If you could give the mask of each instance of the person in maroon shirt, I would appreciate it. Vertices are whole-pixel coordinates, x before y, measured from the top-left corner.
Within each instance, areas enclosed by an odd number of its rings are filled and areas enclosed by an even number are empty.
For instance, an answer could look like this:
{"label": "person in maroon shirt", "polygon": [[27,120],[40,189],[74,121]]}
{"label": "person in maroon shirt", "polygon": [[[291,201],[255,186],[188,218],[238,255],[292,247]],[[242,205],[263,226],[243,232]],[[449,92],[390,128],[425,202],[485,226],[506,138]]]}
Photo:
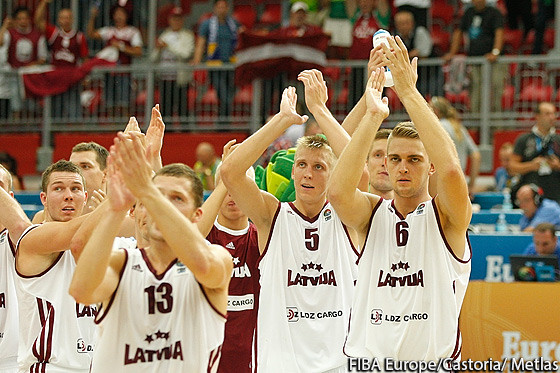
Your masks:
{"label": "person in maroon shirt", "polygon": [[[250,373],[251,369],[253,336],[256,325],[259,290],[259,273],[257,263],[260,255],[258,247],[258,239],[256,227],[240,209],[233,200],[220,180],[218,167],[216,178],[217,186],[202,206],[203,214],[197,225],[200,231],[210,243],[220,245],[226,248],[232,257],[234,266],[228,292],[228,316],[225,328],[225,335],[222,347],[218,373]],[[235,149],[235,140],[231,140],[224,147],[222,161]],[[254,171],[251,167],[246,173],[254,178]]]}
{"label": "person in maroon shirt", "polygon": [[290,14],[289,25],[281,28],[274,32],[275,36],[276,35],[287,37],[298,37],[317,34],[318,33],[323,33],[322,29],[317,26],[307,23],[307,19],[308,5],[302,1],[293,3]]}
{"label": "person in maroon shirt", "polygon": [[[87,42],[83,33],[72,28],[73,24],[73,13],[71,9],[65,8],[60,9],[57,15],[57,26],[48,23],[46,16],[47,5],[53,0],[42,0],[39,4],[35,12],[35,24],[38,30],[45,34],[50,51],[50,62],[57,68],[70,68],[75,67],[88,57],[89,52]],[[51,109],[53,118],[64,117],[75,121],[82,116],[80,97],[80,85],[74,85],[66,92],[52,97]]]}
{"label": "person in maroon shirt", "polygon": [[[367,60],[373,47],[372,39],[375,32],[380,28],[375,13],[378,1],[376,0],[358,0],[358,11],[353,19],[352,42],[349,53],[349,59],[354,60]],[[352,68],[352,72],[349,93],[349,107],[353,107],[361,97],[365,89],[364,82],[368,79],[364,79],[365,68]]]}
{"label": "person in maroon shirt", "polygon": [[[43,64],[46,60],[47,53],[45,39],[41,32],[34,27],[31,21],[30,12],[28,8],[22,6],[14,9],[13,14],[13,20],[8,17],[3,23],[14,27],[2,27],[0,30],[0,46],[7,45],[7,60],[10,66],[14,69]],[[11,103],[11,107],[16,118],[22,117],[22,110],[33,111],[35,108],[34,102],[29,100],[21,101],[22,94],[16,90],[21,89],[15,80]]]}

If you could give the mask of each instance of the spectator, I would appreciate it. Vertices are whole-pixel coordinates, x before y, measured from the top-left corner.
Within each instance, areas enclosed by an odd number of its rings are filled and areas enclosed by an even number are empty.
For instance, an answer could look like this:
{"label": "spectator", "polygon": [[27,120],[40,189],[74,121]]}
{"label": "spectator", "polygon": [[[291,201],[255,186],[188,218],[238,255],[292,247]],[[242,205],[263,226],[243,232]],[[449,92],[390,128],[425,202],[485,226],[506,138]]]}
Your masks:
{"label": "spectator", "polygon": [[431,0],[395,0],[394,5],[397,8],[398,12],[403,11],[407,11],[413,14],[414,20],[417,25],[426,28],[428,27],[427,18],[428,10],[431,5]]}
{"label": "spectator", "polygon": [[[199,64],[204,60],[211,64],[232,62],[234,58],[234,51],[236,47],[238,39],[238,34],[244,30],[237,21],[229,15],[229,3],[225,0],[215,0],[213,8],[213,16],[203,22],[200,26],[196,43],[193,64]],[[232,108],[233,98],[232,90],[234,86],[233,81],[233,70],[210,70],[210,80],[212,85],[216,89],[219,101],[219,106],[218,111],[220,116],[226,116],[230,114]]]}
{"label": "spectator", "polygon": [[520,220],[519,224],[522,231],[529,232],[533,231],[538,224],[546,222],[554,225],[560,228],[560,205],[555,201],[543,197],[542,189],[535,184],[528,184],[523,186],[517,191],[515,203],[523,210],[523,215]]}
{"label": "spectator", "polygon": [[[129,14],[125,8],[121,6],[114,6],[111,12],[111,16],[114,26],[106,26],[95,30],[95,20],[100,10],[96,7],[92,7],[87,27],[87,33],[89,38],[106,41],[107,46],[115,48],[118,52],[118,59],[117,63],[120,65],[130,65],[132,57],[140,57],[142,54],[142,38],[140,32],[136,27],[128,25]],[[114,115],[118,117],[128,116],[128,108],[130,104],[131,84],[131,77],[129,73],[117,73],[107,75],[105,83],[107,106],[114,108]]]}
{"label": "spectator", "polygon": [[[542,102],[537,106],[536,123],[529,132],[521,135],[516,139],[508,170],[509,174],[521,174],[519,184],[520,185],[531,183],[536,184],[542,188],[544,192],[544,197],[560,202],[560,136],[555,133],[556,109],[552,103],[548,102]],[[515,192],[515,188],[511,191]]]}
{"label": "spectator", "polygon": [[535,228],[533,232],[533,242],[527,246],[524,255],[557,255],[560,264],[560,245],[556,233],[556,228],[553,224],[547,223],[540,223]]}
{"label": "spectator", "polygon": [[288,26],[281,28],[273,33],[276,35],[287,37],[295,37],[293,38],[304,36],[317,34],[323,32],[319,27],[314,25],[307,22],[308,9],[308,5],[302,1],[294,2],[291,8],[290,17]]}
{"label": "spectator", "polygon": [[[67,8],[60,9],[57,16],[57,26],[48,23],[46,19],[46,14],[47,4],[53,0],[42,0],[36,10],[34,19],[36,26],[40,32],[45,34],[50,51],[51,64],[58,68],[75,67],[81,63],[82,59],[86,59],[89,53],[86,39],[83,33],[77,30],[73,29],[73,13],[71,9]],[[75,121],[82,117],[82,113],[80,99],[80,85],[76,84],[63,93],[52,97],[51,109],[53,117],[58,118],[65,115]]]}
{"label": "spectator", "polygon": [[534,28],[534,20],[532,10],[532,0],[505,0],[505,3],[507,11],[507,24],[510,29],[518,29],[519,24],[518,20],[520,17],[523,23],[524,32],[525,38],[530,30]]}
{"label": "spectator", "polygon": [[[8,48],[7,42],[0,46],[0,119],[8,119],[10,112],[10,99],[12,95],[12,85],[9,77],[10,67],[7,62]],[[6,34],[7,29],[11,27],[11,19],[7,18],[2,24],[0,31],[0,40],[3,40]]]}
{"label": "spectator", "polygon": [[555,0],[538,0],[538,8],[537,15],[535,23],[535,36],[532,54],[541,54],[543,51],[543,46],[544,34],[547,22],[549,19],[553,19],[555,15]]}
{"label": "spectator", "polygon": [[[485,0],[472,0],[473,6],[467,9],[461,19],[459,28],[454,31],[449,53],[443,56],[444,61],[449,61],[452,57],[458,53],[463,37],[468,41],[468,45],[467,56],[484,56],[490,63],[494,63],[502,52],[503,44],[503,16],[495,7],[487,5]],[[492,69],[492,87],[491,91],[493,92],[491,108],[494,111],[501,111],[501,94],[503,90],[505,74],[506,74],[506,65],[502,64],[493,64]],[[470,91],[471,110],[476,112],[480,111],[481,91],[482,87],[481,83],[482,65],[472,65],[471,78],[472,83]]]}
{"label": "spectator", "polygon": [[0,164],[11,174],[12,178],[12,190],[17,191],[24,190],[22,178],[18,175],[18,169],[17,160],[10,155],[9,153],[5,152],[0,152]]}
{"label": "spectator", "polygon": [[463,172],[466,172],[468,158],[471,159],[469,185],[468,183],[469,194],[473,195],[476,192],[475,187],[479,172],[480,167],[481,157],[479,150],[466,128],[461,123],[456,109],[450,103],[446,98],[436,96],[431,99],[430,104],[435,113],[440,120],[441,124],[453,141],[457,150]]}
{"label": "spectator", "polygon": [[171,10],[168,19],[168,23],[169,27],[164,31],[156,41],[155,45],[156,49],[152,55],[152,59],[159,62],[160,67],[168,66],[167,72],[161,72],[159,76],[161,80],[160,92],[163,98],[162,103],[162,111],[167,117],[176,113],[180,116],[186,116],[188,107],[187,102],[187,86],[189,78],[189,74],[185,71],[180,69],[174,68],[175,64],[187,61],[192,58],[194,50],[194,35],[192,31],[184,29],[184,17],[182,8],[176,7]]}
{"label": "spectator", "polygon": [[[44,64],[47,56],[47,51],[45,38],[40,31],[33,27],[31,20],[29,8],[23,7],[14,8],[13,15],[13,21],[9,17],[5,19],[3,27],[0,30],[0,46],[7,45],[7,60],[10,66],[15,69],[30,66]],[[11,79],[12,90],[13,94],[10,102],[16,118],[20,118],[22,109],[33,110],[34,108],[30,101],[23,102],[21,98],[23,97],[23,92],[20,92],[21,88],[16,79]]]}
{"label": "spectator", "polygon": [[207,142],[198,143],[196,150],[196,161],[193,169],[201,180],[203,185],[204,191],[206,192],[214,190],[215,186],[215,176],[218,165],[221,163],[221,159],[217,157],[213,146]]}
{"label": "spectator", "polygon": [[[423,26],[419,26],[415,25],[415,21],[412,13],[403,9],[397,13],[394,18],[395,30],[396,35],[400,36],[409,51],[409,58],[417,57],[422,58],[432,56],[433,42],[429,31]],[[425,95],[435,96],[443,94],[443,86],[444,80],[442,70],[440,66],[420,66],[418,69],[418,82],[419,90]]]}
{"label": "spectator", "polygon": [[506,142],[500,147],[499,152],[499,156],[500,166],[496,169],[494,174],[496,183],[496,191],[502,191],[506,188],[510,190],[514,184],[519,180],[517,176],[508,172],[511,157],[513,153],[513,146],[510,142]]}
{"label": "spectator", "polygon": [[[358,10],[353,19],[352,44],[350,48],[349,58],[353,60],[368,60],[373,45],[372,40],[373,35],[380,27],[376,14],[377,0],[358,0]],[[361,97],[365,88],[365,82],[364,78],[365,68],[352,68],[351,80],[349,90],[349,104],[352,108]]]}

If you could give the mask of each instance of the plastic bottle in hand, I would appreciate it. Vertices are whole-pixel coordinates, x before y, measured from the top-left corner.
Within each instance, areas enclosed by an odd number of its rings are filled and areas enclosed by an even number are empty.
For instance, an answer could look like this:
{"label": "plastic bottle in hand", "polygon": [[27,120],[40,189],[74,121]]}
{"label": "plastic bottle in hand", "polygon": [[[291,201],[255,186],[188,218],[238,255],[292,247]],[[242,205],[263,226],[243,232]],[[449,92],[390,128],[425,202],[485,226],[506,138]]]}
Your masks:
{"label": "plastic bottle in hand", "polygon": [[[387,40],[388,37],[391,37],[391,34],[387,31],[383,29],[380,29],[374,33],[373,38],[373,46],[374,48],[383,43],[389,47],[389,44]],[[387,67],[385,67],[385,82],[384,86],[386,87],[390,87],[394,85],[392,75],[390,69]]]}

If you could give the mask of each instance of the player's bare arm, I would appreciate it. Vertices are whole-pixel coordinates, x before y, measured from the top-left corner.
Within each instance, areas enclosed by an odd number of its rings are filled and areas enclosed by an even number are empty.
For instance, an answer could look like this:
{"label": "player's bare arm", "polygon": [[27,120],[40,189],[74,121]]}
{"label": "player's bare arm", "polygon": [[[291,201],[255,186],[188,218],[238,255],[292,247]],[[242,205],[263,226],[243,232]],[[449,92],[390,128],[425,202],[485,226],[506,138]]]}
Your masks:
{"label": "player's bare arm", "polygon": [[69,292],[80,304],[90,304],[108,301],[118,286],[120,272],[125,262],[125,254],[123,250],[112,251],[113,242],[118,233],[126,213],[135,201],[135,197],[127,190],[121,177],[116,170],[109,156],[108,163],[108,191],[109,195],[107,205],[110,206],[103,218],[94,228],[79,258],[70,287]]}
{"label": "player's bare arm", "polygon": [[[346,117],[342,123],[342,126],[351,137],[357,128],[361,120],[366,113],[367,107],[366,101],[365,92],[364,93],[358,102]],[[380,46],[378,46],[370,51],[370,56],[368,61],[367,68],[368,79],[375,70],[383,66],[383,57],[382,50]]]}
{"label": "player's bare arm", "polygon": [[273,141],[277,138],[289,127],[293,124],[301,125],[306,122],[308,116],[301,116],[296,111],[297,96],[293,87],[289,87],[284,90],[280,107],[280,112],[273,117],[268,123],[244,141],[224,162],[220,169],[220,174],[227,189],[239,207],[256,226],[259,232],[259,251],[263,252],[271,225],[273,217],[278,205],[278,200],[270,194],[260,190],[254,181],[246,175],[246,170],[251,166]]}
{"label": "player's bare arm", "polygon": [[[85,220],[89,217],[93,220],[100,221],[106,211],[105,202],[101,206],[89,214],[80,216],[66,222],[47,222],[33,229],[23,236],[19,244],[16,256],[16,266],[19,272],[25,275],[35,275],[42,272],[48,268],[58,256],[60,252],[72,249],[72,239]],[[72,253],[77,261],[81,249],[73,250]],[[93,222],[91,229],[96,225]]]}
{"label": "player's bare arm", "polygon": [[8,229],[10,238],[13,243],[17,242],[22,234],[31,224],[25,213],[17,201],[13,197],[13,193],[11,195],[0,186],[0,205],[2,212],[0,215],[0,225]]}
{"label": "player's bare arm", "polygon": [[[339,157],[343,150],[350,140],[350,136],[346,130],[342,127],[334,117],[326,105],[328,98],[327,86],[322,74],[319,70],[314,69],[302,71],[298,76],[298,80],[304,83],[305,91],[305,98],[308,108],[312,114],[329,141],[335,155]],[[369,175],[367,169],[364,165],[364,171],[358,187],[362,190],[367,190]]]}
{"label": "player's bare arm", "polygon": [[165,125],[159,108],[159,104],[156,104],[152,109],[151,117],[148,128],[146,131],[146,151],[148,159],[154,171],[159,170],[162,166],[161,151],[163,144],[163,139],[165,131]]}
{"label": "player's bare arm", "polygon": [[473,212],[469,197],[467,184],[462,171],[454,143],[447,133],[439,123],[438,119],[416,87],[417,73],[417,57],[410,62],[407,50],[401,39],[397,36],[396,38],[388,38],[389,45],[393,52],[386,46],[382,45],[387,63],[392,72],[395,84],[395,90],[406,109],[418,132],[430,159],[437,172],[437,192],[436,203],[441,213],[442,226],[445,234],[454,252],[460,259],[464,255],[464,237]]}
{"label": "player's bare arm", "polygon": [[379,200],[378,196],[363,192],[357,189],[358,184],[362,171],[361,165],[365,164],[370,147],[382,122],[389,114],[387,98],[381,98],[384,82],[384,72],[377,68],[368,80],[365,97],[367,106],[367,110],[351,139],[350,143],[346,146],[335,167],[329,183],[328,192],[328,198],[343,222],[357,231],[362,243],[365,236],[370,215],[375,205]]}
{"label": "player's bare arm", "polygon": [[[153,221],[161,232],[166,243],[178,259],[192,271],[198,282],[207,289],[223,292],[225,299],[233,265],[231,257],[225,249],[214,245],[209,247],[195,224],[179,211],[171,202],[156,186],[151,176],[152,170],[146,158],[143,145],[138,134],[125,135],[119,132],[119,140],[111,154],[114,158],[117,165],[129,190],[143,204]],[[186,204],[189,196],[183,196],[177,191],[175,198],[182,199]],[[193,220],[197,220],[201,212],[197,208]]]}
{"label": "player's bare arm", "polygon": [[[197,223],[200,232],[205,237],[209,234],[220,209],[220,207],[227,194],[227,190],[220,179],[217,183],[216,187],[201,207],[202,211],[202,215],[200,219]],[[234,138],[224,145],[222,156],[222,163],[238,145],[235,145],[236,141]]]}

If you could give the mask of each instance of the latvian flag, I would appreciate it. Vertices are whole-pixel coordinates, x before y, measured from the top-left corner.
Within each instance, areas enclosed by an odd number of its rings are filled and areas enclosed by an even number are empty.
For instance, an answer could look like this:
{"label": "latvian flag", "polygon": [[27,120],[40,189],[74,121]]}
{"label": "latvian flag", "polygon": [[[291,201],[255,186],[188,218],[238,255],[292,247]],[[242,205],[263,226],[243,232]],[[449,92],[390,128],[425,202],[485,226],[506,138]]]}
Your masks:
{"label": "latvian flag", "polygon": [[29,68],[21,68],[19,72],[21,76],[25,90],[26,97],[37,97],[55,95],[65,92],[72,86],[78,83],[96,66],[112,66],[116,64],[116,59],[118,55],[118,50],[114,47],[106,47],[98,53],[95,57],[76,67],[62,68],[54,68],[51,66],[41,66],[40,70],[35,67]]}
{"label": "latvian flag", "polygon": [[239,35],[239,45],[236,54],[236,60],[235,81],[237,85],[245,85],[258,78],[271,78],[281,73],[286,72],[295,77],[302,70],[315,68],[320,70],[326,63],[326,51],[330,37],[325,34],[315,34],[307,36],[289,37],[270,34],[266,35],[244,32]]}

